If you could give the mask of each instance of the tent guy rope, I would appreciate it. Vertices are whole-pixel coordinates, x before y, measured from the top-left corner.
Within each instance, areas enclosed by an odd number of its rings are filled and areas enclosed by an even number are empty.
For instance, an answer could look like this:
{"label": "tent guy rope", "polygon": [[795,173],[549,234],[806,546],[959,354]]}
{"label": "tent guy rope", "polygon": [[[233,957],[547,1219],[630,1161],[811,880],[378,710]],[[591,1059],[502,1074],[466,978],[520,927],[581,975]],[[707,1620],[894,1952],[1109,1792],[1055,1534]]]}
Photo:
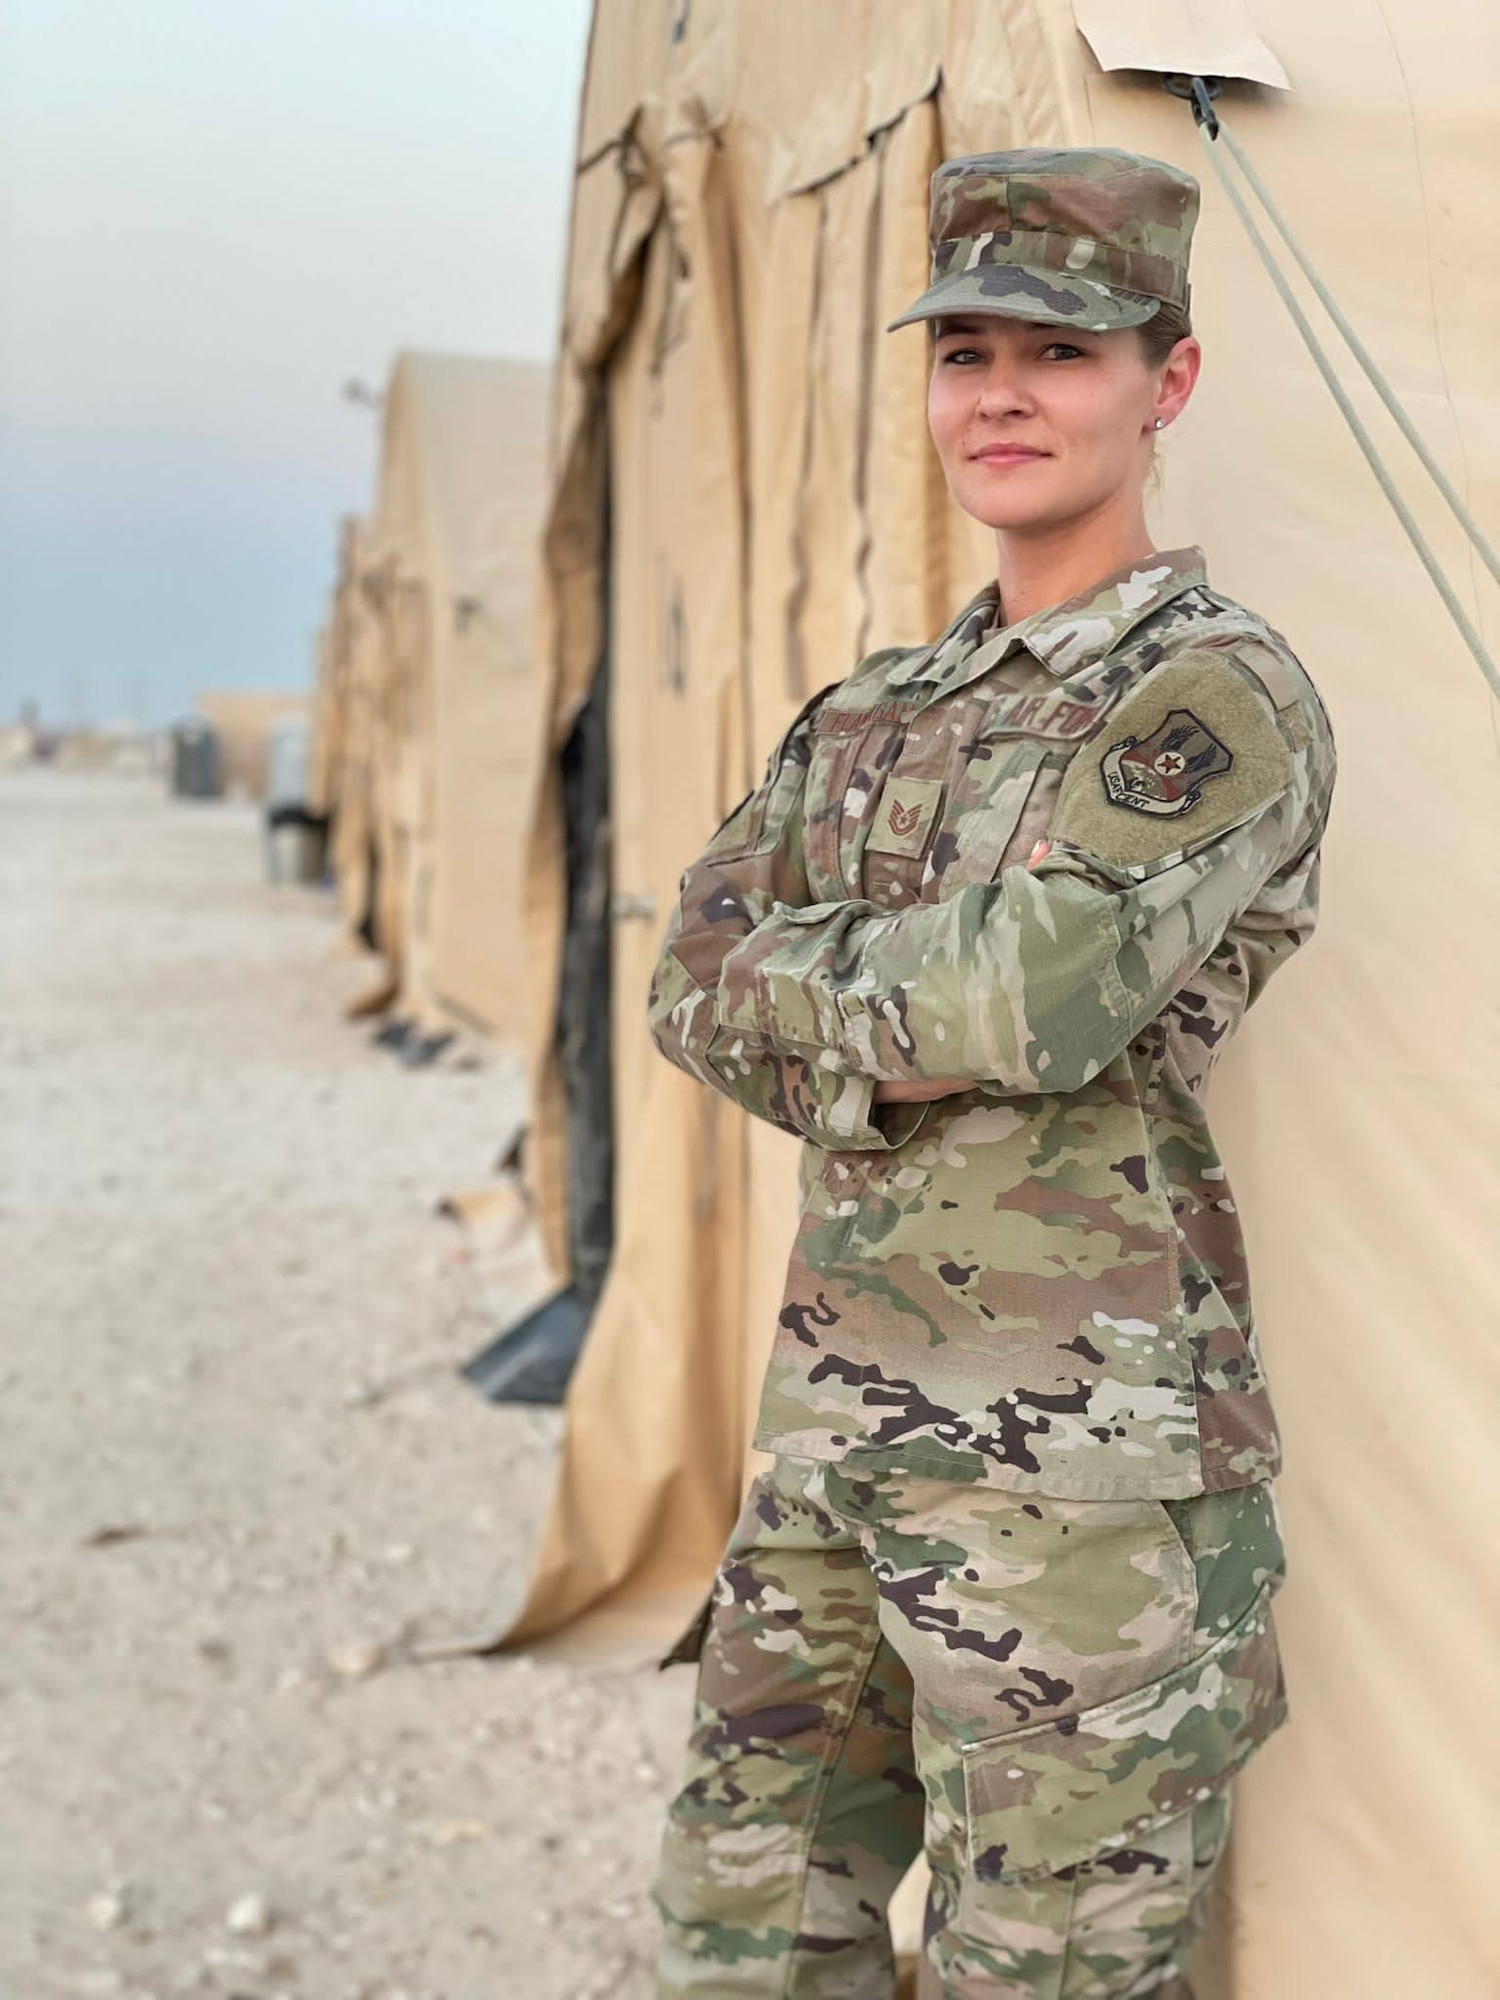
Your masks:
{"label": "tent guy rope", "polygon": [[1211,102],[1212,88],[1202,77],[1189,78],[1189,94],[1195,120],[1215,173],[1354,438],[1458,630],[1494,693],[1500,696],[1500,671],[1397,486],[1239,189],[1220,157],[1216,142],[1222,138],[1386,406],[1432,476],[1488,569],[1500,581],[1500,561],[1423,443],[1396,395],[1297,245],[1274,202]]}

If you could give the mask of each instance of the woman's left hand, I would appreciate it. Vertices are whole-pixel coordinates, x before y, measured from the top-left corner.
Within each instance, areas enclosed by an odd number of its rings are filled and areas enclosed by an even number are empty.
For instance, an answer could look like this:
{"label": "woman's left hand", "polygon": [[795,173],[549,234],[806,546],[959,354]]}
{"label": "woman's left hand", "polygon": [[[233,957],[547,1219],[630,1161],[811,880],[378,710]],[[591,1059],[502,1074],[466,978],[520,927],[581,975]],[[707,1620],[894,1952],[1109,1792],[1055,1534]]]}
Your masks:
{"label": "woman's left hand", "polygon": [[914,1080],[908,1081],[880,1081],[875,1084],[874,1099],[875,1104],[925,1102],[971,1090],[972,1082],[960,1079]]}

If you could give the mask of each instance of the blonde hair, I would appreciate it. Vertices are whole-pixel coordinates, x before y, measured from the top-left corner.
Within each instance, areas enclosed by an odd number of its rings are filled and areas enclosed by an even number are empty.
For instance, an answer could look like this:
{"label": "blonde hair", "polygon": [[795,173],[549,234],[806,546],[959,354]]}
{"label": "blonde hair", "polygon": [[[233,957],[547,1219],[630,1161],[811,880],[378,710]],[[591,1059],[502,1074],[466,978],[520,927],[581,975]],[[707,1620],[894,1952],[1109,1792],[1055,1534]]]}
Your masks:
{"label": "blonde hair", "polygon": [[1164,364],[1178,341],[1192,335],[1193,330],[1188,309],[1163,301],[1158,303],[1154,315],[1136,328],[1147,365],[1153,367]]}

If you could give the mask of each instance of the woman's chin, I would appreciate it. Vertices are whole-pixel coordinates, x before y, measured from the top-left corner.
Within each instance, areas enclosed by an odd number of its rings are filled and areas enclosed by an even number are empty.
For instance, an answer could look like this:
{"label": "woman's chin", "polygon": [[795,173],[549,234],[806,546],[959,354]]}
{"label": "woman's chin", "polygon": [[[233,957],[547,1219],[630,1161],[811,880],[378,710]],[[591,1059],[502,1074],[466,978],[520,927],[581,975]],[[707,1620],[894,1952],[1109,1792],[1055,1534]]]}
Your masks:
{"label": "woman's chin", "polygon": [[1066,513],[1060,514],[1057,508],[1036,503],[1002,505],[991,499],[988,503],[967,507],[966,511],[983,525],[997,532],[1023,534],[1056,527],[1060,519],[1068,518]]}
{"label": "woman's chin", "polygon": [[1059,495],[1049,490],[1053,482],[1039,475],[1040,465],[1007,467],[964,480],[962,491],[953,495],[965,512],[983,525],[997,531],[1023,532],[1055,520],[1059,513]]}

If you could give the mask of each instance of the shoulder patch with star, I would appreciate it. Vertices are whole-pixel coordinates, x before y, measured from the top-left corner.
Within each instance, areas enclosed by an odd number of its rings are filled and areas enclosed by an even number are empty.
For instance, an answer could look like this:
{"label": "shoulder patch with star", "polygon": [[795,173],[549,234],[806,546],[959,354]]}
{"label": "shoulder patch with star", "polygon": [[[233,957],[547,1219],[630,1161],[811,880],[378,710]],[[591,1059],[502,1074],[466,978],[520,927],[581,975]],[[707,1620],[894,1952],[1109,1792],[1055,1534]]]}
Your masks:
{"label": "shoulder patch with star", "polygon": [[1160,816],[1185,814],[1201,801],[1203,784],[1233,768],[1233,753],[1192,710],[1180,707],[1171,711],[1145,740],[1129,734],[1108,749],[1100,765],[1105,794],[1113,805]]}
{"label": "shoulder patch with star", "polygon": [[1114,866],[1133,869],[1202,845],[1276,800],[1294,779],[1293,758],[1266,695],[1224,652],[1206,649],[1178,654],[1151,670],[1118,704],[1072,760],[1063,778],[1049,833]]}

